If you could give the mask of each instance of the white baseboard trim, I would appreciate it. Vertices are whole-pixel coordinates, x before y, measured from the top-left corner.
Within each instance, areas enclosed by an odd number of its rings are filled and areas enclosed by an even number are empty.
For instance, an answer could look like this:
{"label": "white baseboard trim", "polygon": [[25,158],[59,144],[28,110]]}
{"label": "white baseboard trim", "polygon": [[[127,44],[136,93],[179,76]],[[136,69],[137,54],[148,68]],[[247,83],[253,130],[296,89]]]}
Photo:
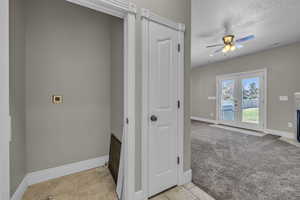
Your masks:
{"label": "white baseboard trim", "polygon": [[292,139],[296,139],[296,135],[295,133],[282,131],[269,129],[265,129],[264,132],[268,134],[280,136],[284,138]]}
{"label": "white baseboard trim", "polygon": [[22,200],[22,198],[24,194],[28,187],[27,178],[27,176],[25,176],[22,181],[20,185],[18,187],[16,191],[11,198],[11,200]]}
{"label": "white baseboard trim", "polygon": [[[191,169],[183,173],[183,179],[181,183],[178,183],[183,185],[186,184],[187,184],[191,182],[192,182],[192,171]],[[135,200],[146,200],[148,199],[145,194],[144,191],[140,190],[140,191],[135,192]]]}
{"label": "white baseboard trim", "polygon": [[104,156],[84,161],[82,161],[61,166],[44,170],[39,171],[30,173],[26,175],[14,194],[13,195],[11,199],[12,200],[22,200],[22,198],[24,194],[28,187],[28,186],[42,182],[61,177],[72,174],[91,169],[98,167],[103,166],[108,162],[109,157],[107,156]]}
{"label": "white baseboard trim", "polygon": [[190,119],[192,120],[204,122],[208,123],[217,124],[218,124],[217,120],[210,119],[198,117],[193,117],[193,115]]}
{"label": "white baseboard trim", "polygon": [[300,148],[300,144],[297,139],[298,138],[293,139],[289,139],[289,138],[282,137],[281,139],[280,137],[280,140],[286,142],[299,148]]}
{"label": "white baseboard trim", "polygon": [[27,176],[27,181],[28,185],[31,185],[46,181],[68,175],[87,170],[95,168],[100,166],[104,166],[108,161],[108,156],[102,156],[104,157],[99,157],[97,158],[79,162],[69,164],[57,167],[39,171],[30,173]]}
{"label": "white baseboard trim", "polygon": [[265,136],[266,134],[260,131],[251,130],[239,128],[229,126],[221,125],[209,125],[212,127],[228,130],[235,132],[243,133],[244,134],[256,136],[261,137]]}
{"label": "white baseboard trim", "polygon": [[145,196],[143,191],[141,190],[137,192],[135,192],[135,200],[146,200],[147,198]]}
{"label": "white baseboard trim", "polygon": [[[282,131],[270,129],[265,129],[261,132],[268,134],[275,135],[290,139],[296,139],[296,134],[291,132]],[[197,117],[191,117],[190,119],[192,120],[205,122],[214,124],[218,124],[217,120],[213,120],[205,118]]]}
{"label": "white baseboard trim", "polygon": [[191,182],[192,182],[192,170],[191,169],[185,172],[184,173],[184,178],[183,176],[184,180],[183,178],[183,184],[187,184]]}

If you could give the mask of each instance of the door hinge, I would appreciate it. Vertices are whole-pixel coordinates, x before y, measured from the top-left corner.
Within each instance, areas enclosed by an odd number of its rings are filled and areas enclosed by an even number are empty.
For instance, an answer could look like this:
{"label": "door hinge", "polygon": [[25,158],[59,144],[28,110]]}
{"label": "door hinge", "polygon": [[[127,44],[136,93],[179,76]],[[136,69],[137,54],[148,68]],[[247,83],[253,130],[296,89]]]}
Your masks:
{"label": "door hinge", "polygon": [[178,44],[178,52],[182,51],[181,50],[181,46],[182,45]]}
{"label": "door hinge", "polygon": [[179,99],[177,102],[177,105],[178,109],[181,107],[181,103]]}
{"label": "door hinge", "polygon": [[180,162],[180,157],[178,155],[177,159],[177,163],[179,166]]}
{"label": "door hinge", "polygon": [[129,124],[129,120],[130,119],[126,118],[126,124]]}

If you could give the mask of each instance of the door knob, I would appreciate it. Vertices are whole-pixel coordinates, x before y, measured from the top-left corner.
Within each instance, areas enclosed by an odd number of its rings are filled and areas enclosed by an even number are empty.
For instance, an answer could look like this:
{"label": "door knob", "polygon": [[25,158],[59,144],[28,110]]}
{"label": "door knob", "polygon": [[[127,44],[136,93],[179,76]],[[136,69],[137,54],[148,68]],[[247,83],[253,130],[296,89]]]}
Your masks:
{"label": "door knob", "polygon": [[150,120],[154,122],[158,120],[157,116],[153,115],[149,118],[152,119]]}

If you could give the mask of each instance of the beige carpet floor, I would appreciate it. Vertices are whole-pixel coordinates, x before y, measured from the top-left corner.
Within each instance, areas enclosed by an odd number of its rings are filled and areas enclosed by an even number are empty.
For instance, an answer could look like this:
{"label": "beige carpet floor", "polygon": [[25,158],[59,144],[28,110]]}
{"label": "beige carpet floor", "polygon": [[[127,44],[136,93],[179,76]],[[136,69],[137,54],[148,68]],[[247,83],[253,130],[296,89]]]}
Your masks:
{"label": "beige carpet floor", "polygon": [[280,140],[279,136],[267,135],[260,137],[218,128],[211,127],[205,123],[192,123],[191,131],[192,151],[192,159],[193,181],[199,187],[218,200],[300,200],[300,148],[287,142]]}

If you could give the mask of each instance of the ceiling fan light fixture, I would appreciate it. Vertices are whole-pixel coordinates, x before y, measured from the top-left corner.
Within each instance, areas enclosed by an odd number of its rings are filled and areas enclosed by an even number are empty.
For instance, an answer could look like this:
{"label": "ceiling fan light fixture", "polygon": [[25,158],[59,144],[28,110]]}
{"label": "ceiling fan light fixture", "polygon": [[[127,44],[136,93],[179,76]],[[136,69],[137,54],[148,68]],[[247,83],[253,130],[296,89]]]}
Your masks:
{"label": "ceiling fan light fixture", "polygon": [[236,46],[234,45],[233,44],[230,48],[231,51],[235,51],[236,50]]}
{"label": "ceiling fan light fixture", "polygon": [[233,43],[234,39],[235,36],[233,35],[227,35],[223,37],[223,42],[224,40],[225,45],[228,45]]}
{"label": "ceiling fan light fixture", "polygon": [[211,57],[215,54],[221,52],[222,52],[225,54],[229,52],[230,51],[232,52],[243,47],[243,45],[239,43],[247,42],[245,41],[253,40],[255,37],[255,35],[249,35],[245,37],[235,40],[235,36],[231,34],[227,35],[226,34],[223,38],[222,36],[223,44],[216,44],[208,46],[206,47],[209,48],[220,47],[220,48],[213,52],[214,53],[209,56]]}
{"label": "ceiling fan light fixture", "polygon": [[225,45],[222,51],[224,53],[226,53],[231,50],[231,45]]}

